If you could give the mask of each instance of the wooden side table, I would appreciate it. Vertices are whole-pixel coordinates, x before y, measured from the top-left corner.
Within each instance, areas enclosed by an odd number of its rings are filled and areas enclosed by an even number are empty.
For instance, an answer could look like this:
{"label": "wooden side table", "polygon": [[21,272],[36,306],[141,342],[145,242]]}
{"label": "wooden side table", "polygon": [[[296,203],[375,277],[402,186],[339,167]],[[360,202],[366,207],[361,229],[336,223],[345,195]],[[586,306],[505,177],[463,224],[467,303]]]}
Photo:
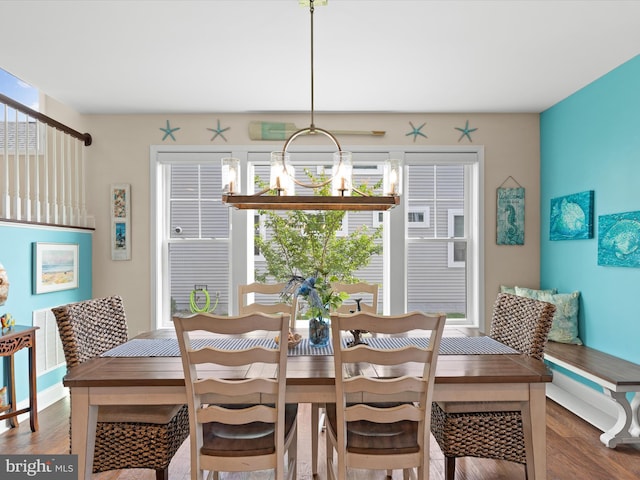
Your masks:
{"label": "wooden side table", "polygon": [[[38,430],[37,412],[36,362],[36,339],[35,332],[40,327],[30,326],[22,326],[16,325],[8,329],[2,329],[0,336],[0,356],[4,357],[8,357],[9,365],[9,376],[10,404],[4,408],[4,413],[0,407],[0,420],[9,419],[12,427],[18,427],[17,416],[23,413],[30,412],[30,427],[33,432]],[[16,408],[15,377],[15,370],[14,353],[24,348],[29,348],[29,407],[18,410]]]}

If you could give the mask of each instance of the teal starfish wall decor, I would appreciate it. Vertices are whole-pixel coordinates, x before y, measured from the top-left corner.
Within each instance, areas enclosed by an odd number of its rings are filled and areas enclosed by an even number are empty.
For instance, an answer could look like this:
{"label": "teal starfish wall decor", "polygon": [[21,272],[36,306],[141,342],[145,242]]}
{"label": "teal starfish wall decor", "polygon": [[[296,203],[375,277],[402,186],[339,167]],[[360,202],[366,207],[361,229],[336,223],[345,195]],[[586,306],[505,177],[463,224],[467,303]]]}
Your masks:
{"label": "teal starfish wall decor", "polygon": [[162,131],[166,133],[165,134],[162,139],[163,141],[168,137],[172,137],[170,138],[174,141],[176,140],[173,134],[173,132],[174,132],[180,129],[180,127],[171,128],[169,120],[167,120],[166,123],[166,128],[158,128]]}
{"label": "teal starfish wall decor", "polygon": [[472,138],[471,138],[470,134],[475,131],[479,129],[478,128],[474,128],[470,129],[469,126],[469,121],[467,120],[464,128],[454,127],[454,128],[462,133],[458,141],[459,143],[462,138],[466,136],[469,140],[471,142],[472,142]]}
{"label": "teal starfish wall decor", "polygon": [[424,134],[421,130],[426,124],[426,122],[416,128],[411,121],[408,123],[411,125],[412,131],[410,132],[405,134],[405,136],[413,135],[413,140],[415,143],[417,136],[421,136],[425,138],[428,138],[426,134]]}
{"label": "teal starfish wall decor", "polygon": [[222,128],[221,129],[220,121],[221,120],[217,119],[217,128],[208,128],[206,129],[210,131],[215,133],[211,139],[212,142],[216,137],[220,136],[226,143],[227,139],[222,133],[230,129],[230,127]]}

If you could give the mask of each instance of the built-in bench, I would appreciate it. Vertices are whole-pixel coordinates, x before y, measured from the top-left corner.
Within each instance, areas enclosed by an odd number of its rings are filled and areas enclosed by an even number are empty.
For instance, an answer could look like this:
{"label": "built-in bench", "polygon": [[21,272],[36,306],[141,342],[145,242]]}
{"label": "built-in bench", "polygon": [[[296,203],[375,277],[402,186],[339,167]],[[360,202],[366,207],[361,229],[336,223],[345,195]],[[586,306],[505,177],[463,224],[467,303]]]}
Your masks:
{"label": "built-in bench", "polygon": [[[608,447],[613,448],[622,443],[640,443],[640,420],[639,416],[640,398],[640,365],[613,356],[585,346],[560,343],[549,341],[545,349],[545,360],[578,375],[602,387],[605,395],[613,401],[602,402],[602,395],[591,388],[571,380],[565,375],[554,372],[554,382],[548,385],[547,396],[591,423],[603,431],[600,440]],[[631,401],[627,397],[627,392],[636,392]]]}

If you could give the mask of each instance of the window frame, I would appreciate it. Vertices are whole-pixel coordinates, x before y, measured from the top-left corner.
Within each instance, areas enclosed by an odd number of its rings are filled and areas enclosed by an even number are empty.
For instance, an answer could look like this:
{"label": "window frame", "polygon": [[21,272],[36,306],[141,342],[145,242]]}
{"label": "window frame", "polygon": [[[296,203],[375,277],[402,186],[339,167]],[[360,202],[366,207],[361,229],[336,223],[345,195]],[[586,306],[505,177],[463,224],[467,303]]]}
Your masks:
{"label": "window frame", "polygon": [[[404,159],[404,165],[411,165],[417,154],[431,162],[441,163],[443,154],[453,163],[460,161],[473,164],[466,172],[465,185],[469,185],[465,200],[465,232],[474,232],[468,236],[466,266],[468,271],[466,288],[468,318],[459,323],[454,320],[447,323],[476,327],[484,324],[484,290],[482,282],[484,265],[483,252],[484,234],[483,219],[483,188],[484,148],[480,146],[449,146],[437,147],[429,146],[415,147],[406,145],[394,147],[353,146],[346,149],[356,152],[382,154],[392,158]],[[167,313],[162,300],[167,294],[162,285],[162,277],[167,267],[167,259],[162,248],[162,236],[168,220],[162,216],[167,206],[163,202],[162,193],[168,186],[162,184],[160,154],[167,153],[201,154],[205,156],[214,153],[215,157],[232,156],[240,159],[242,175],[241,181],[242,191],[251,193],[253,186],[253,169],[249,157],[253,154],[267,155],[273,147],[261,145],[239,146],[219,146],[196,145],[190,146],[152,145],[150,149],[151,243],[150,249],[151,281],[152,325],[158,327],[164,326],[161,319]],[[382,215],[385,228],[383,239],[385,245],[384,252],[383,296],[384,314],[394,314],[406,311],[407,299],[407,250],[410,240],[407,236],[407,213],[410,209],[406,195],[401,195],[400,205]],[[236,285],[253,281],[254,256],[253,247],[254,218],[252,210],[230,209],[229,221],[233,226],[228,240],[230,245],[229,295],[228,299],[230,314],[234,314],[237,302]],[[295,150],[330,154],[330,150],[325,147],[302,147]],[[407,169],[403,168],[403,185],[408,185]]]}

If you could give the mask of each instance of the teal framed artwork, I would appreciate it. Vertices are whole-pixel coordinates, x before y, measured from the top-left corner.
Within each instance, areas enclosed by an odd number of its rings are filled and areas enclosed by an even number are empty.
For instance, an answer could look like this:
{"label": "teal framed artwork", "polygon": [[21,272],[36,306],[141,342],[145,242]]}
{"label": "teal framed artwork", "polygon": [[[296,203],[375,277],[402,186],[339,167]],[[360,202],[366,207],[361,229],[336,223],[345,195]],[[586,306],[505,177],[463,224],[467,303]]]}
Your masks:
{"label": "teal framed artwork", "polygon": [[593,238],[593,219],[594,191],[586,191],[551,199],[550,216],[550,240],[566,240],[589,239]]}
{"label": "teal framed artwork", "polygon": [[640,268],[640,211],[635,211],[599,216],[598,224],[598,265],[605,266],[632,267]]}
{"label": "teal framed artwork", "polygon": [[497,245],[524,245],[524,241],[525,225],[524,221],[525,205],[525,191],[524,187],[510,188],[501,187],[497,189]]}

